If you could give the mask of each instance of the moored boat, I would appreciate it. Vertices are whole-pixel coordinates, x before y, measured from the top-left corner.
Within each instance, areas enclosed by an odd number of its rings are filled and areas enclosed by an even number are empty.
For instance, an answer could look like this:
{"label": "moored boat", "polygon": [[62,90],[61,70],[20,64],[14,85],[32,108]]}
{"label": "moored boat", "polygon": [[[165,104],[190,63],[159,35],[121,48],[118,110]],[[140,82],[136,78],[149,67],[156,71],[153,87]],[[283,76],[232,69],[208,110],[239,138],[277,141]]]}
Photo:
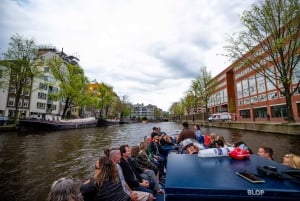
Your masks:
{"label": "moored boat", "polygon": [[57,120],[53,121],[49,120],[31,119],[23,119],[19,120],[18,127],[19,131],[47,131],[59,130],[74,129],[89,128],[96,127],[98,123],[98,119],[92,117],[90,118],[77,119],[65,120]]}

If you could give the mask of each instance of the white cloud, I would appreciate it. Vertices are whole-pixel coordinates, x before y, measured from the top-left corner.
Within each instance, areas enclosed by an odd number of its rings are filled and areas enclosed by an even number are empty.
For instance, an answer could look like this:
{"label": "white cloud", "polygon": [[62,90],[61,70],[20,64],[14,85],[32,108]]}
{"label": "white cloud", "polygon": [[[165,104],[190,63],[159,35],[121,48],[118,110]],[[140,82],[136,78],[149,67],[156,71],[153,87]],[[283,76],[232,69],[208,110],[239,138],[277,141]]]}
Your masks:
{"label": "white cloud", "polygon": [[1,28],[0,41],[1,52],[6,51],[10,36],[17,33],[26,38],[34,38],[38,44],[50,44],[55,46],[59,49],[64,48],[65,53],[79,55],[81,65],[84,69],[87,76],[92,80],[102,81],[112,86],[119,96],[127,95],[132,103],[154,104],[167,111],[172,103],[180,100],[199,71],[200,67],[205,66],[214,76],[230,65],[227,58],[221,56],[225,42],[225,34],[230,34],[240,30],[239,16],[256,0],[247,1],[233,0],[203,0],[199,1],[191,0],[187,1],[177,0],[85,0],[53,0],[49,1],[37,0],[2,0],[0,7],[0,24]]}

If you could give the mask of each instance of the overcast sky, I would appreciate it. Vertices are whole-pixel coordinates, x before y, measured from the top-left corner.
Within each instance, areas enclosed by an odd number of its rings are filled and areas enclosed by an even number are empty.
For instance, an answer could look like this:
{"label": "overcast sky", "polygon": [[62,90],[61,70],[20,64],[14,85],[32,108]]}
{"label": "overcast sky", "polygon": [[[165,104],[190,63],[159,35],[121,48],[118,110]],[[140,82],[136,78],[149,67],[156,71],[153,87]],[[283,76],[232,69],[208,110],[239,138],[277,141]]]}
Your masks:
{"label": "overcast sky", "polygon": [[17,33],[28,39],[34,39],[38,45],[53,45],[59,50],[63,49],[66,54],[78,56],[80,60],[80,64],[88,78],[111,85],[116,93],[120,96],[126,95],[131,103],[153,104],[166,111],[168,110],[172,103],[179,101],[191,85],[191,81],[197,77],[201,67],[206,66],[213,76],[219,73],[230,65],[229,59],[223,56],[226,35],[230,35],[241,30],[240,16],[244,10],[248,10],[256,0],[108,0],[0,0],[0,53],[6,52],[10,36]]}

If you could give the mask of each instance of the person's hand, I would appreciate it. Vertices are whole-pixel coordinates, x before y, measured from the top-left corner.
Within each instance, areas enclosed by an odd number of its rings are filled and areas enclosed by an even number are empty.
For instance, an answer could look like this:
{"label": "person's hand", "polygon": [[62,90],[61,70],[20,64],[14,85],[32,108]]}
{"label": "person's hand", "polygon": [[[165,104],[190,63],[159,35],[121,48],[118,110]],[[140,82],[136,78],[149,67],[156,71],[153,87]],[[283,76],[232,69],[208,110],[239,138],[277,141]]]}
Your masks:
{"label": "person's hand", "polygon": [[143,180],[143,183],[144,181],[146,185],[149,185],[149,181],[147,180]]}
{"label": "person's hand", "polygon": [[86,181],[83,183],[86,184],[90,183],[90,179]]}
{"label": "person's hand", "polygon": [[146,180],[141,180],[143,181],[139,184],[144,187],[149,187],[149,182]]}
{"label": "person's hand", "polygon": [[138,196],[137,192],[134,192],[134,191],[130,193],[130,197],[131,201],[138,201]]}

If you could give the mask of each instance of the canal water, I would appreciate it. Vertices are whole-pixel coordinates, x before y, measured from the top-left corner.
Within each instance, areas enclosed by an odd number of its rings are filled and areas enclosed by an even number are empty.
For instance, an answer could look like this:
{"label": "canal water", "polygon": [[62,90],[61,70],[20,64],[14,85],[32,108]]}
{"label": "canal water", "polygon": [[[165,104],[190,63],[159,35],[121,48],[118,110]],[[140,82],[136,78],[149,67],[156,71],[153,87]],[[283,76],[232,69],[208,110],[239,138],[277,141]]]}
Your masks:
{"label": "canal water", "polygon": [[[0,201],[41,201],[45,200],[50,189],[52,182],[61,177],[72,177],[76,182],[80,183],[92,176],[95,160],[102,155],[105,148],[118,146],[122,144],[137,145],[143,140],[144,136],[149,136],[153,126],[161,127],[161,129],[171,135],[175,134],[177,130],[181,130],[181,125],[173,122],[161,122],[144,124],[140,123],[119,125],[101,128],[96,128],[73,130],[50,132],[21,134],[16,132],[0,133]],[[231,143],[241,140],[245,141],[252,150],[256,152],[259,146],[268,146],[274,148],[274,160],[281,162],[283,154],[292,153],[300,154],[300,137],[276,134],[214,128],[204,128],[203,126],[202,131],[205,134],[212,132],[222,135]]]}

